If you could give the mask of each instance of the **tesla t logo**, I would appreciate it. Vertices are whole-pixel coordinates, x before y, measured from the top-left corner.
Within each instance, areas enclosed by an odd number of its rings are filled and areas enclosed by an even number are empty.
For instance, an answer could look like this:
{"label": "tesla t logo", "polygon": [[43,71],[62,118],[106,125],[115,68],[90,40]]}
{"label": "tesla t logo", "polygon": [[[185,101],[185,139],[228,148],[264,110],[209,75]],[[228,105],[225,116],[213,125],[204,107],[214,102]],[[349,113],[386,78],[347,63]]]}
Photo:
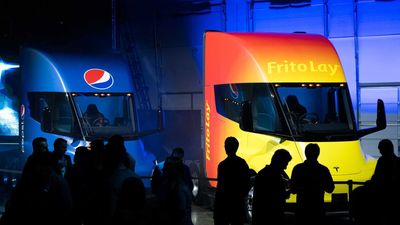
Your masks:
{"label": "tesla t logo", "polygon": [[337,173],[339,169],[339,167],[333,167],[336,171]]}

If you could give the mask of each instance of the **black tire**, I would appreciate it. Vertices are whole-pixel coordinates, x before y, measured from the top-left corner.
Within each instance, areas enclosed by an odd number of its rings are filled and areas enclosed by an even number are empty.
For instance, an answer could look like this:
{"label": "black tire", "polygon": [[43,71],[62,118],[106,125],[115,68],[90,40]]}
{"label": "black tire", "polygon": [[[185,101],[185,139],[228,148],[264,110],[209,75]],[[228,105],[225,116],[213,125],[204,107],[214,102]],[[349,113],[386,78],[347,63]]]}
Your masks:
{"label": "black tire", "polygon": [[190,164],[190,169],[193,185],[192,195],[193,201],[196,204],[200,204],[201,202],[200,191],[201,191],[200,187],[201,177],[199,170],[199,169],[195,163],[191,163],[193,164]]}
{"label": "black tire", "polygon": [[253,197],[254,188],[253,185],[249,191],[246,201],[247,204],[246,209],[247,207],[246,215],[248,223],[251,224],[252,218]]}
{"label": "black tire", "polygon": [[248,193],[248,195],[246,201],[247,205],[246,206],[247,211],[246,209],[247,220],[250,225],[252,222],[252,215],[253,203],[254,185],[255,178],[257,174],[253,169],[250,169],[249,174],[250,175],[251,187]]}

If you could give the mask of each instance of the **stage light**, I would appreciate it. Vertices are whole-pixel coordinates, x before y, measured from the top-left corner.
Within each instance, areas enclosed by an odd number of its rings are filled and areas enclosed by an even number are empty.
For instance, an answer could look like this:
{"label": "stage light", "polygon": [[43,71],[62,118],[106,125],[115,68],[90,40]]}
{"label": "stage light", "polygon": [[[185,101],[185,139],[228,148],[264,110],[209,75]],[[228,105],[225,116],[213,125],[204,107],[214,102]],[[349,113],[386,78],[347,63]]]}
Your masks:
{"label": "stage light", "polygon": [[3,72],[4,71],[6,71],[12,69],[19,68],[19,65],[11,64],[7,64],[1,61],[1,58],[0,61],[0,79]]}
{"label": "stage light", "polygon": [[291,7],[297,8],[295,7],[301,7],[310,6],[311,4],[311,0],[269,0],[270,4],[270,8],[273,9],[281,9]]}

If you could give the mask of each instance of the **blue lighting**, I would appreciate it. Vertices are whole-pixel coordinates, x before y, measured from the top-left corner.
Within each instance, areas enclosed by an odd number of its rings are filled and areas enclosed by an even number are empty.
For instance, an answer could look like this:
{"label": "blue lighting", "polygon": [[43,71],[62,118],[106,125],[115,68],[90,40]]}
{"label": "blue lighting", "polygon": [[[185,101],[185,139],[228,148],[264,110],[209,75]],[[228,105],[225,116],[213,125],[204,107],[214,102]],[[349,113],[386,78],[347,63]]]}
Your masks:
{"label": "blue lighting", "polygon": [[0,79],[3,73],[3,71],[6,71],[12,69],[19,68],[19,65],[13,64],[7,64],[1,61],[1,58],[0,61]]}
{"label": "blue lighting", "polygon": [[19,128],[18,113],[13,104],[14,104],[13,94],[9,92],[9,91],[6,85],[7,80],[1,76],[6,73],[4,72],[19,68],[19,65],[13,64],[8,64],[3,62],[0,57],[0,136],[17,136],[19,132]]}

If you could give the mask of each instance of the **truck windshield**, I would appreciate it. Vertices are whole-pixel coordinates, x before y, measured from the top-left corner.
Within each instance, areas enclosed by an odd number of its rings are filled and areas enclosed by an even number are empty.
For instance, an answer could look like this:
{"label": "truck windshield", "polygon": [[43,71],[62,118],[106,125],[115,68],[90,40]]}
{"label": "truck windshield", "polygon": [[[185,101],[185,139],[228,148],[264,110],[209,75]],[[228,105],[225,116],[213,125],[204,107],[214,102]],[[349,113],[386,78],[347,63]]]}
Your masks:
{"label": "truck windshield", "polygon": [[300,139],[313,141],[344,140],[351,140],[356,138],[356,132],[354,118],[350,98],[345,84],[274,84],[273,86],[276,90],[284,114],[295,139]]}
{"label": "truck windshield", "polygon": [[119,134],[125,137],[135,136],[135,126],[133,100],[133,94],[113,94],[73,93],[72,96],[78,114],[79,120],[82,126],[82,130],[86,138],[89,140],[97,138],[105,138],[115,134]]}

